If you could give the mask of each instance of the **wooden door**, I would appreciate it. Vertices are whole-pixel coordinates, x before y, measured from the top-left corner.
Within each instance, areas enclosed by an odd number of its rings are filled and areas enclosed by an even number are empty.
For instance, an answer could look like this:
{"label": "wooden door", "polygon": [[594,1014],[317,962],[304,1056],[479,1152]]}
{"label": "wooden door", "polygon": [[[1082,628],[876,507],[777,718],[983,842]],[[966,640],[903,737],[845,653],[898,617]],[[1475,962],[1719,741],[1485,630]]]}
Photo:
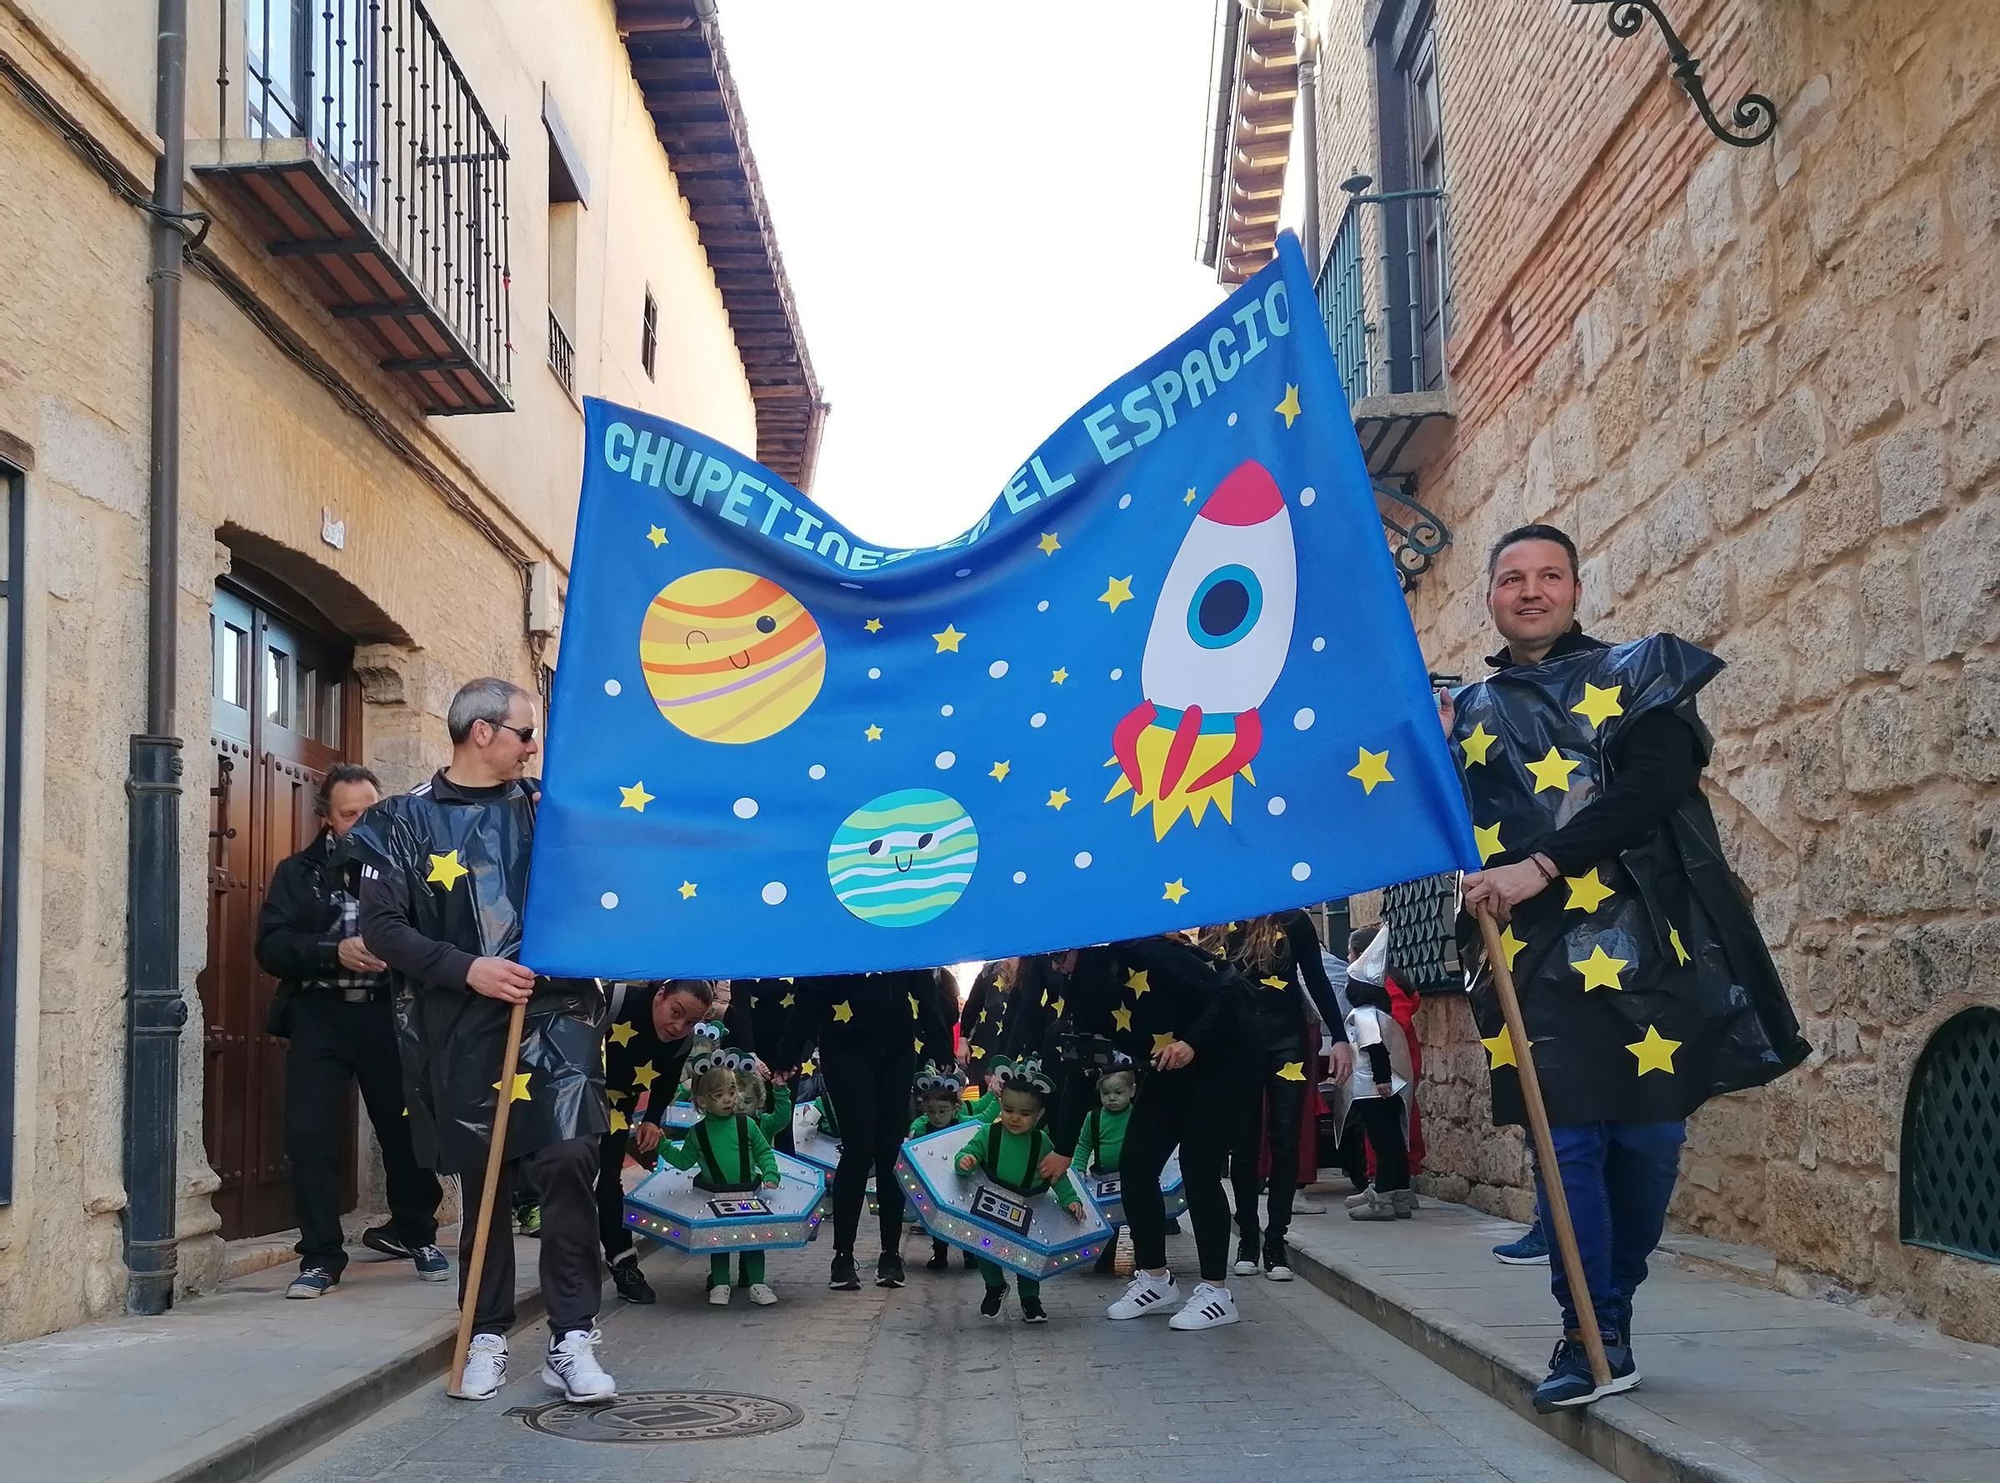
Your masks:
{"label": "wooden door", "polygon": [[225,1239],[264,1234],[295,1225],[283,1148],[285,1041],[264,1032],[275,982],[258,969],[254,954],[255,928],[271,873],[282,859],[309,844],[319,829],[312,802],[319,781],[350,745],[357,707],[346,648],[241,592],[219,588],[212,609],[212,708],[208,958],[199,980],[206,1020],[204,1132],[209,1159],[221,1182],[215,1197]]}

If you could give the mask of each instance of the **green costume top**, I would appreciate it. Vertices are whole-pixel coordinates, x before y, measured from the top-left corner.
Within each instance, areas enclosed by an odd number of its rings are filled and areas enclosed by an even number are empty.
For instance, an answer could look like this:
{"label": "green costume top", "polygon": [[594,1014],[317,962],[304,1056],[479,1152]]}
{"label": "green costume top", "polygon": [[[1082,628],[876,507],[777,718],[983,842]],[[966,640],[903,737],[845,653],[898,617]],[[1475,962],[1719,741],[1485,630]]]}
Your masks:
{"label": "green costume top", "polygon": [[831,1099],[823,1095],[813,1100],[812,1105],[818,1115],[820,1131],[827,1137],[838,1140],[841,1134]]}
{"label": "green costume top", "polygon": [[706,1114],[681,1143],[660,1145],[660,1158],[678,1170],[696,1169],[696,1186],[711,1191],[750,1190],[753,1177],[775,1186],[780,1178],[775,1155],[755,1120],[741,1113],[726,1118]]}
{"label": "green costume top", "polygon": [[791,1124],[794,1103],[790,1089],[780,1082],[772,1088],[771,1103],[767,1111],[757,1117],[756,1122],[758,1128],[768,1142],[775,1141],[779,1134]]}
{"label": "green costume top", "polygon": [[[908,1137],[913,1138],[921,1137],[929,1133],[945,1130],[932,1127],[927,1117],[920,1115],[912,1122]],[[945,1126],[955,1126],[971,1120],[965,1108],[961,1107],[955,1111],[953,1123]]]}
{"label": "green costume top", "polygon": [[990,1124],[996,1120],[1001,1109],[998,1093],[987,1092],[971,1104],[967,1110],[968,1114],[971,1119]]}
{"label": "green costume top", "polygon": [[1092,1110],[1086,1117],[1076,1150],[1076,1157],[1090,1173],[1113,1174],[1119,1171],[1123,1145],[1132,1112],[1130,1105],[1121,1111],[1112,1112],[1100,1107]]}
{"label": "green costume top", "polygon": [[[966,1144],[959,1157],[969,1154],[979,1160],[979,1165],[993,1182],[1018,1194],[1032,1196],[1053,1188],[1039,1173],[1040,1161],[1055,1149],[1048,1135],[1040,1126],[1025,1134],[1011,1134],[996,1122],[988,1124],[984,1134],[975,1136]],[[1069,1175],[1065,1174],[1053,1184],[1054,1197],[1065,1207],[1084,1203]]]}

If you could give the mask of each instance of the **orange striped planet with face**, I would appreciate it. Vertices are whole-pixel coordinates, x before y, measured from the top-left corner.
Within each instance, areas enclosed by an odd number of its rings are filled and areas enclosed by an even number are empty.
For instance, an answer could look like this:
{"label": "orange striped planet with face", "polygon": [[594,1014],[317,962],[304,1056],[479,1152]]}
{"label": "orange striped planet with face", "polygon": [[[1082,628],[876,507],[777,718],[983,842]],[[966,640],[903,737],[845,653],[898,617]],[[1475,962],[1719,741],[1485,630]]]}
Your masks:
{"label": "orange striped planet with face", "polygon": [[640,662],[648,688],[663,717],[680,730],[700,740],[744,745],[772,736],[800,718],[819,693],[825,675],[825,643],[817,623],[796,597],[770,579],[736,569],[712,568],[680,576],[650,602],[639,635]]}

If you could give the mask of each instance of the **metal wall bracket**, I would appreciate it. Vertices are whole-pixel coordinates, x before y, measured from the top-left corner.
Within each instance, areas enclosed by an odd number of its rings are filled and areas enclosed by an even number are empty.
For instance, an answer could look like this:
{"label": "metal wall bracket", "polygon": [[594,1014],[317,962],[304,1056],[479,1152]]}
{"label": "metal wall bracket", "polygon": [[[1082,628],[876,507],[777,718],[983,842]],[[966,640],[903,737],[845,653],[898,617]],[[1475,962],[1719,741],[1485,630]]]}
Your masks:
{"label": "metal wall bracket", "polygon": [[1400,586],[1407,593],[1437,558],[1451,543],[1451,534],[1444,522],[1415,499],[1416,479],[1411,475],[1377,477],[1372,480],[1382,524],[1391,537],[1391,549]]}
{"label": "metal wall bracket", "polygon": [[1690,52],[1654,0],[1570,0],[1573,5],[1609,4],[1608,29],[1620,39],[1635,35],[1643,26],[1645,16],[1650,15],[1658,26],[1669,49],[1673,73],[1693,101],[1707,127],[1719,140],[1746,149],[1764,143],[1774,133],[1778,120],[1776,105],[1768,96],[1752,91],[1735,104],[1730,115],[1738,133],[1720,121],[1706,94],[1699,61]]}

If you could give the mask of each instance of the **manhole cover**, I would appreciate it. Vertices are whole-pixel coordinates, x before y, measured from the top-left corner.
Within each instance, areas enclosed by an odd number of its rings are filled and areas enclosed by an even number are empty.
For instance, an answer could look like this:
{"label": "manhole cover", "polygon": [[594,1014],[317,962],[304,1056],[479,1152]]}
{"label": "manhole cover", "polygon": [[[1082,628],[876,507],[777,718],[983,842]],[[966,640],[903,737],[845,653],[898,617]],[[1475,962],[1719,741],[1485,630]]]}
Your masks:
{"label": "manhole cover", "polygon": [[786,1402],[759,1396],[688,1391],[664,1391],[629,1394],[610,1404],[591,1406],[562,1402],[526,1409],[519,1413],[531,1428],[553,1436],[589,1442],[654,1444],[679,1440],[713,1440],[769,1433],[795,1425],[804,1418],[800,1409]]}

